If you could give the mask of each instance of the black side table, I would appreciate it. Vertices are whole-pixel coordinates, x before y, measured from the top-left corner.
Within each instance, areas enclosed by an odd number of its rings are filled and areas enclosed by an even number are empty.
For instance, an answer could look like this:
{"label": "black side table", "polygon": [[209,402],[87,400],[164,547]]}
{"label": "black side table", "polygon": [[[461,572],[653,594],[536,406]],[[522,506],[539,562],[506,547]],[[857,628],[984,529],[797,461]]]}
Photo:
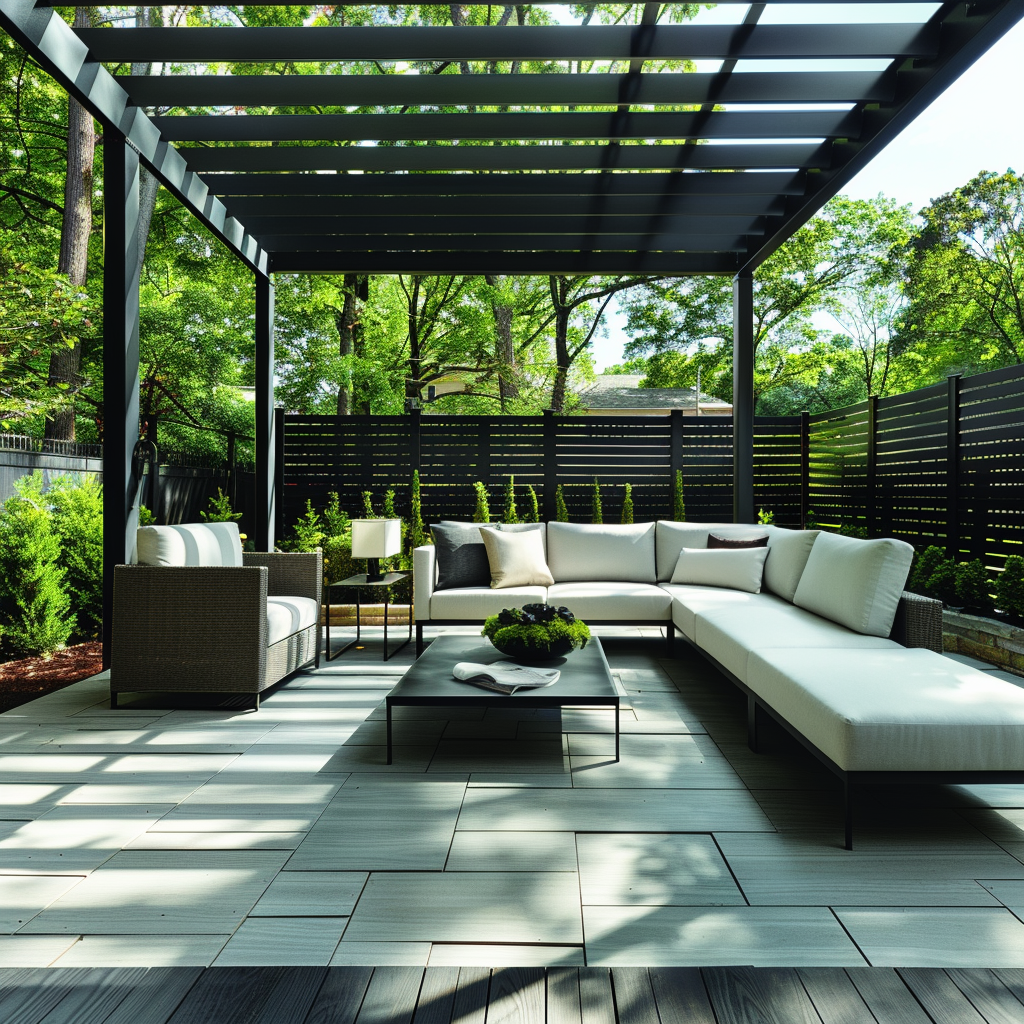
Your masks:
{"label": "black side table", "polygon": [[[391,572],[386,574],[382,580],[369,582],[366,574],[356,575],[343,580],[324,585],[327,633],[325,661],[331,661],[352,646],[359,643],[361,638],[361,612],[360,597],[362,588],[371,587],[383,587],[385,592],[384,609],[384,648],[383,661],[387,660],[406,646],[412,640],[412,611],[410,605],[408,637],[393,651],[388,652],[388,613],[390,605],[390,590],[392,586],[408,577],[409,573]],[[354,588],[356,608],[356,637],[332,654],[330,635],[330,595],[333,588]]]}

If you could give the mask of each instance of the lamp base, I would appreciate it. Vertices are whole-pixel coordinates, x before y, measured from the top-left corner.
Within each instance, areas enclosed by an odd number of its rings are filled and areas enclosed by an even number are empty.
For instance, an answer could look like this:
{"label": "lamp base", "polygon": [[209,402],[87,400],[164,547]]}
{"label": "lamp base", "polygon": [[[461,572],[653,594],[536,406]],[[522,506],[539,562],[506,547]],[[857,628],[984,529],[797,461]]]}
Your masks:
{"label": "lamp base", "polygon": [[385,578],[385,574],[380,571],[380,559],[367,559],[367,570],[366,575],[367,579],[367,583],[381,583]]}

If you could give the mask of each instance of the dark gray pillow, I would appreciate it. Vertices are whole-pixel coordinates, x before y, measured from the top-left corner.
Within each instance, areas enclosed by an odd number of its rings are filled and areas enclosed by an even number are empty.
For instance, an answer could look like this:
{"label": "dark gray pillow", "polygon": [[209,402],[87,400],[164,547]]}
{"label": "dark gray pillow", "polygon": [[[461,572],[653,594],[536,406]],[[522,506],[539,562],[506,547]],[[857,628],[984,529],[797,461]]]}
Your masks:
{"label": "dark gray pillow", "polygon": [[489,587],[491,579],[490,565],[479,527],[448,524],[437,524],[430,527],[434,541],[438,575],[434,590],[442,590],[467,587]]}

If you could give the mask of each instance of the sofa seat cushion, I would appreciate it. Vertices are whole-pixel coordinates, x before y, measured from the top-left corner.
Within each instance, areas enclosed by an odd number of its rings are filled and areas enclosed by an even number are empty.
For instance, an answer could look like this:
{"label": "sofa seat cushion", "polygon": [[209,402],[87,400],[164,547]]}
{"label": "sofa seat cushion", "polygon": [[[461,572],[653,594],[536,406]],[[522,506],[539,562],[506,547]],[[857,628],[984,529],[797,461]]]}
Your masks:
{"label": "sofa seat cushion", "polygon": [[566,607],[585,622],[594,621],[627,622],[632,621],[668,621],[671,616],[671,596],[655,584],[598,581],[581,583],[557,583],[547,589],[547,600],[549,604]]}
{"label": "sofa seat cushion", "polygon": [[748,684],[758,695],[841,768],[852,771],[1020,771],[1024,761],[1024,689],[924,649],[836,651],[808,648],[799,650],[768,650],[751,655]]}
{"label": "sofa seat cushion", "polygon": [[267,603],[268,647],[304,629],[317,624],[320,614],[320,609],[316,600],[309,597],[269,596]]}
{"label": "sofa seat cushion", "polygon": [[748,682],[748,657],[751,652],[775,648],[796,649],[805,648],[867,648],[901,650],[900,645],[889,639],[856,633],[831,621],[796,607],[773,595],[764,594],[765,601],[741,608],[724,606],[697,612],[694,642],[743,682]]}
{"label": "sofa seat cushion", "polygon": [[538,586],[507,588],[494,590],[487,587],[469,587],[433,592],[430,602],[430,619],[480,622],[506,608],[519,608],[525,603],[546,602],[547,588]]}
{"label": "sofa seat cushion", "polygon": [[767,595],[750,593],[718,587],[665,583],[658,585],[672,597],[672,622],[691,641],[695,640],[695,630],[696,616],[697,612],[726,607],[734,609],[737,614],[745,614],[748,606],[767,599]]}

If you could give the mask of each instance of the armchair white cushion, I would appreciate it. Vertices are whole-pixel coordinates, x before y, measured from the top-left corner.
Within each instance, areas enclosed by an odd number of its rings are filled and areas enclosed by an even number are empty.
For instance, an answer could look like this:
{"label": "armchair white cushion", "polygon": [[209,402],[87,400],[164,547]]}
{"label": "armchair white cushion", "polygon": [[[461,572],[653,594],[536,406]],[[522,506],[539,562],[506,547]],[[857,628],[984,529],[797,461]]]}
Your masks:
{"label": "armchair white cushion", "polygon": [[243,565],[242,548],[237,522],[212,522],[206,523],[142,527],[137,530],[136,545],[138,564],[154,566],[230,566],[239,567]]}

